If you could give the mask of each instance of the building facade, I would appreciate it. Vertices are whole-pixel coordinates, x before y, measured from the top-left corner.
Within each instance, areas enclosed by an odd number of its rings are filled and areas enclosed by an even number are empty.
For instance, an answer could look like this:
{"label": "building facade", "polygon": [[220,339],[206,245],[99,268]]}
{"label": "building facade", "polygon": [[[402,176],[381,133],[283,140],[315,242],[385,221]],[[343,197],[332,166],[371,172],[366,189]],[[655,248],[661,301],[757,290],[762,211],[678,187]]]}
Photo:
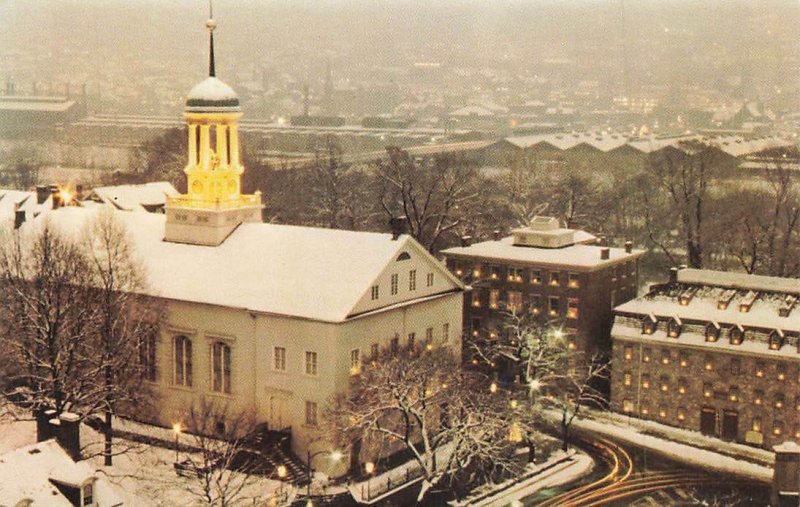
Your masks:
{"label": "building facade", "polygon": [[616,308],[612,333],[613,353],[611,408],[615,411],[738,442],[769,448],[788,439],[800,439],[800,354],[799,350],[800,316],[794,308],[800,295],[800,280],[691,269],[673,269],[669,283],[652,287],[649,293]]}
{"label": "building facade", "polygon": [[525,312],[544,323],[550,323],[566,332],[570,349],[582,351],[588,356],[610,353],[610,333],[613,306],[636,297],[638,285],[638,261],[643,252],[627,244],[625,248],[614,248],[598,245],[595,237],[582,231],[561,228],[554,217],[535,217],[530,226],[512,231],[513,236],[445,250],[446,263],[451,272],[473,288],[464,301],[464,328],[473,339],[499,340],[505,338],[508,312]]}

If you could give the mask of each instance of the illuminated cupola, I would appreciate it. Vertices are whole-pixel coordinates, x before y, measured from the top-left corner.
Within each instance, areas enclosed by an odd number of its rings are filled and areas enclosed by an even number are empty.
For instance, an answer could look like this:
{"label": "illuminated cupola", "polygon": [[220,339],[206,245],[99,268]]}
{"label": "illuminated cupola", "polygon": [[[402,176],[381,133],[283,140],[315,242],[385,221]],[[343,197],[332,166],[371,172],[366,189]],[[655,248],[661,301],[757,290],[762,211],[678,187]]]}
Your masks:
{"label": "illuminated cupola", "polygon": [[175,242],[214,246],[221,244],[242,222],[262,222],[261,211],[263,207],[260,193],[245,195],[241,193],[241,176],[244,170],[239,158],[238,120],[241,115],[239,100],[234,90],[215,76],[214,43],[213,32],[217,24],[211,15],[206,24],[209,31],[209,77],[192,88],[187,97],[185,111],[188,134],[188,162],[184,171],[187,176],[187,193],[167,199],[165,240]]}

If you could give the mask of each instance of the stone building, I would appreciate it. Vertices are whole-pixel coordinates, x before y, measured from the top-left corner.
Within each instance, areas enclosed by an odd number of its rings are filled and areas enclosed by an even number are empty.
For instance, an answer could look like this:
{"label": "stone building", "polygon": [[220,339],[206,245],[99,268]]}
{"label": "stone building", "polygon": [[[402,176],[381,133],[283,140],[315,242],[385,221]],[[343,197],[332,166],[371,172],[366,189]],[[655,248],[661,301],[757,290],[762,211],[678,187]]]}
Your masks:
{"label": "stone building", "polygon": [[448,269],[473,288],[464,301],[464,329],[475,339],[504,339],[508,312],[528,312],[536,318],[561,328],[567,333],[570,348],[585,352],[587,356],[610,353],[609,333],[612,321],[612,307],[636,297],[638,284],[638,261],[644,251],[633,249],[629,242],[624,248],[613,248],[597,244],[597,238],[583,231],[561,228],[556,218],[536,216],[529,226],[513,230],[512,236],[444,250]]}
{"label": "stone building", "polygon": [[800,295],[800,280],[685,268],[672,270],[669,282],[655,286],[645,295],[615,308],[611,397],[612,410],[730,440],[768,448],[787,439],[800,438],[800,355],[799,351],[800,317],[795,307]]}

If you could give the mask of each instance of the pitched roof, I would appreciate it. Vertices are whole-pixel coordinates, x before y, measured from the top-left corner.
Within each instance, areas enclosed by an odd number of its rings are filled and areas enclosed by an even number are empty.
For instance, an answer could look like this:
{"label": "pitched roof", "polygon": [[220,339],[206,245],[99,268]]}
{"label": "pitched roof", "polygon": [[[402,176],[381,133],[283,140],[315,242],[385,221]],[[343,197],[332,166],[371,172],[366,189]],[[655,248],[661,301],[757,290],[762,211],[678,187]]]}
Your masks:
{"label": "pitched roof", "polygon": [[123,185],[100,187],[93,189],[92,194],[89,198],[95,197],[101,201],[114,206],[119,209],[127,211],[146,211],[146,206],[161,206],[165,205],[167,196],[176,196],[180,194],[171,183],[164,181],[132,185]]}
{"label": "pitched roof", "polygon": [[[174,243],[164,241],[165,216],[160,214],[115,212],[125,226],[147,272],[150,294],[170,299],[246,309],[252,311],[332,322],[343,322],[383,270],[413,239],[405,234],[395,240],[388,234],[257,223],[243,223],[219,246],[211,247]],[[35,222],[40,223],[46,219],[58,229],[77,235],[98,211],[94,208],[62,208],[40,216]]]}

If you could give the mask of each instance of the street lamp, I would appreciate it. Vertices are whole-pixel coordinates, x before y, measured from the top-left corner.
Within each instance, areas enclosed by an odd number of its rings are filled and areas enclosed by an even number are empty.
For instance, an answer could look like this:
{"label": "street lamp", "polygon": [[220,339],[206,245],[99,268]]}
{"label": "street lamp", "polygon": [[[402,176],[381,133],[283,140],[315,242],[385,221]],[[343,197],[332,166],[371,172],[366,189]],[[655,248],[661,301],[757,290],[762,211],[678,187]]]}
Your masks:
{"label": "street lamp", "polygon": [[312,453],[309,449],[307,452],[307,469],[308,473],[307,494],[308,501],[306,505],[309,507],[313,507],[313,503],[311,500],[311,484],[314,472],[312,465],[312,459],[318,455],[329,454],[332,461],[337,462],[342,459],[343,453],[337,450],[329,451],[331,450],[322,450]]}
{"label": "street lamp", "polygon": [[[367,493],[366,497],[368,501],[371,497],[371,493],[370,489],[371,481],[371,477],[375,469],[375,463],[370,461],[365,463],[365,471],[367,475]],[[362,488],[362,498],[363,496],[363,486]]]}
{"label": "street lamp", "polygon": [[179,437],[182,431],[182,426],[180,422],[173,423],[172,429],[174,433],[175,439],[175,463],[178,463],[179,459]]}
{"label": "street lamp", "polygon": [[277,474],[280,480],[279,488],[279,492],[278,497],[279,495],[280,502],[283,502],[283,484],[284,480],[287,476],[287,468],[283,465],[279,465],[277,468]]}

